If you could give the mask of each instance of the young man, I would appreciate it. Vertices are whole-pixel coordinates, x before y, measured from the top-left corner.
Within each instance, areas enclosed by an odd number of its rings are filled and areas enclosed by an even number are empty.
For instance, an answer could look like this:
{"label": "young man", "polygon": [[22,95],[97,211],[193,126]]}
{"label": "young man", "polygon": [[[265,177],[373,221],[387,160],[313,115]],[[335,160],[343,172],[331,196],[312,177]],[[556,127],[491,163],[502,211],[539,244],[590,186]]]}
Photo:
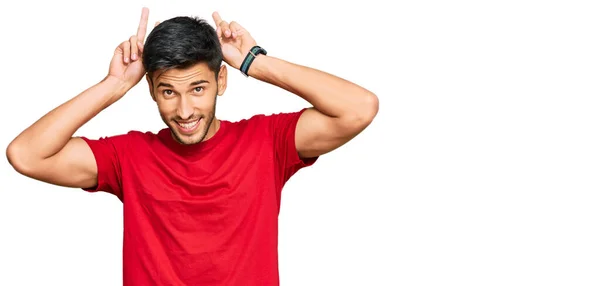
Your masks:
{"label": "young man", "polygon": [[[124,204],[123,285],[278,285],[277,225],[281,192],[286,181],[298,170],[314,163],[320,155],[330,152],[349,141],[369,125],[378,111],[378,99],[374,94],[352,83],[326,73],[269,56],[262,51],[249,33],[237,23],[223,21],[217,12],[213,13],[216,30],[202,19],[178,17],[165,21],[154,28],[144,44],[149,9],[144,8],[137,34],[118,46],[111,61],[108,75],[98,83],[45,115],[15,138],[7,148],[7,159],[19,173],[35,179],[62,186],[80,188],[90,192],[103,191],[116,195]],[[227,84],[227,69],[223,62],[259,80],[278,86],[307,100],[313,107],[296,112],[256,116],[235,122],[217,119],[215,115],[216,97],[224,94]],[[95,140],[72,136],[82,125],[123,96],[145,76],[151,94],[167,127],[157,133],[132,131],[128,133]]]}

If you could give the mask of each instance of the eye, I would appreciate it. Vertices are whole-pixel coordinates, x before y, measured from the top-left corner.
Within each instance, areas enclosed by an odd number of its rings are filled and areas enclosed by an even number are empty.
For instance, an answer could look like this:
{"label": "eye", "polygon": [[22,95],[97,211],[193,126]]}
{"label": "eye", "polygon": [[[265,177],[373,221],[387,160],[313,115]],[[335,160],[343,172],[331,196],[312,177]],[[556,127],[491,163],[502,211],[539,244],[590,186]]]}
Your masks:
{"label": "eye", "polygon": [[173,94],[173,91],[171,90],[165,90],[164,89],[163,94],[169,96]]}
{"label": "eye", "polygon": [[200,92],[205,88],[201,87],[197,87],[193,89],[195,90],[194,91],[196,92]]}

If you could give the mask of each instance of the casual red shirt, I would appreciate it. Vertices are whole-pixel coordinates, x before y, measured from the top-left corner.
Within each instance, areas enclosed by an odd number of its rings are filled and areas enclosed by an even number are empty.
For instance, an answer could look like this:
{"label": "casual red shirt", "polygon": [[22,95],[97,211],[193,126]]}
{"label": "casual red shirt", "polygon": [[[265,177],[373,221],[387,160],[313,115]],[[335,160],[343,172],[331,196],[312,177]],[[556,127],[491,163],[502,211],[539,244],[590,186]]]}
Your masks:
{"label": "casual red shirt", "polygon": [[132,131],[125,134],[92,140],[84,137],[95,156],[98,169],[98,186],[84,190],[92,192],[103,191],[116,195],[123,203],[124,225],[123,252],[123,282],[125,286],[166,285],[233,285],[256,286],[279,285],[278,256],[278,216],[282,189],[287,180],[300,169],[313,164],[318,159],[302,160],[295,149],[295,126],[302,111],[269,115],[259,115],[235,122],[221,120],[220,128],[212,138],[195,145],[181,145],[171,137],[169,129],[164,129],[156,133]]}

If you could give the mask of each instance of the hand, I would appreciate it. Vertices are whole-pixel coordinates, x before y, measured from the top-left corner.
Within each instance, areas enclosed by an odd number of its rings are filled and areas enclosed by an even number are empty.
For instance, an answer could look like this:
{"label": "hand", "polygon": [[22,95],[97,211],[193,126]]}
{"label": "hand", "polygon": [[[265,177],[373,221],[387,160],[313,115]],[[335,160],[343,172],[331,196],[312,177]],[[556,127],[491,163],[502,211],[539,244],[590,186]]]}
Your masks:
{"label": "hand", "polygon": [[141,79],[145,73],[145,72],[142,62],[143,43],[144,43],[147,27],[149,9],[144,7],[142,11],[140,22],[138,27],[137,34],[133,35],[127,40],[123,42],[116,48],[110,64],[108,76],[116,78],[129,89],[136,85]]}
{"label": "hand", "polygon": [[225,62],[231,66],[239,70],[243,61],[250,50],[250,49],[256,45],[256,41],[251,36],[241,25],[234,21],[230,23],[222,20],[218,12],[213,12],[212,16],[217,28],[217,35],[219,38]]}

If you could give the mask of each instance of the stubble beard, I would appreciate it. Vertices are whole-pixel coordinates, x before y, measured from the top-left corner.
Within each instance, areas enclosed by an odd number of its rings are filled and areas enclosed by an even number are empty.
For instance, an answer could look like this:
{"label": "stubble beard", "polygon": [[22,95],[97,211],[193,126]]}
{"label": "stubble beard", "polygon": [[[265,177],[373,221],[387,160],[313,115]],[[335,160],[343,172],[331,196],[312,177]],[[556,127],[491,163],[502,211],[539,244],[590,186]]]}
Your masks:
{"label": "stubble beard", "polygon": [[175,118],[167,121],[163,116],[163,120],[170,130],[172,136],[175,140],[181,144],[186,145],[191,145],[199,143],[203,141],[206,137],[208,133],[210,127],[215,118],[216,106],[216,97],[215,99],[215,103],[213,106],[213,110],[206,116],[200,116],[201,118],[200,120],[206,123],[203,128],[200,134],[195,134],[191,136],[185,136],[178,133]]}

